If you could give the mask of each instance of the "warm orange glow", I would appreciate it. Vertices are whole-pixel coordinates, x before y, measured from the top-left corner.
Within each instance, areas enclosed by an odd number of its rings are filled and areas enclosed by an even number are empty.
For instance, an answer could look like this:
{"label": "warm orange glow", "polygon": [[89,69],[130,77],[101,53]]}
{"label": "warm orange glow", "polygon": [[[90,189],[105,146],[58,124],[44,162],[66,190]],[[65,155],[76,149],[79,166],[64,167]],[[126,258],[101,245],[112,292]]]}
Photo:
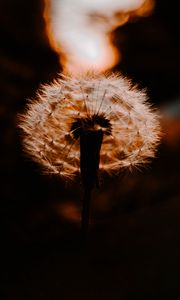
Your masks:
{"label": "warm orange glow", "polygon": [[54,206],[56,212],[59,216],[64,218],[64,219],[68,220],[73,223],[77,223],[79,224],[81,218],[80,213],[80,212],[73,202],[68,202],[64,203],[59,203]]}
{"label": "warm orange glow", "polygon": [[45,18],[47,25],[47,31],[51,45],[57,52],[61,54],[61,63],[65,72],[69,72],[74,74],[79,72],[83,73],[90,69],[92,69],[99,72],[107,70],[115,65],[121,60],[121,56],[119,52],[111,42],[111,34],[114,29],[126,23],[130,18],[137,17],[146,16],[150,14],[154,7],[154,0],[80,0],[45,0],[46,5],[45,10]]}
{"label": "warm orange glow", "polygon": [[120,56],[117,50],[110,42],[108,37],[99,35],[95,33],[89,34],[88,37],[85,33],[81,33],[78,38],[79,43],[71,43],[71,45],[75,51],[76,55],[72,55],[67,48],[66,52],[68,55],[65,60],[62,60],[62,64],[65,65],[65,71],[72,73],[85,72],[90,69],[98,71],[104,71],[113,66],[117,63],[120,58]]}
{"label": "warm orange glow", "polygon": [[155,4],[155,2],[151,0],[146,0],[142,6],[140,7],[139,8],[136,12],[136,15],[139,16],[149,16],[152,12],[154,8]]}

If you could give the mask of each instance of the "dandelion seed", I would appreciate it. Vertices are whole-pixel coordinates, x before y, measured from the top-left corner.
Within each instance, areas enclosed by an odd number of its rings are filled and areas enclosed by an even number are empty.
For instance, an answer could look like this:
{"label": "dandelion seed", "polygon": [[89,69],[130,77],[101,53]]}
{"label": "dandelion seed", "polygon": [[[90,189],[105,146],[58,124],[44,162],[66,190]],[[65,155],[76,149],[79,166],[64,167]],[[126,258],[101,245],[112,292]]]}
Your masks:
{"label": "dandelion seed", "polygon": [[[147,101],[147,97],[144,91],[141,91],[132,85],[130,81],[118,75],[105,76],[105,75],[86,74],[78,77],[67,76],[63,75],[50,85],[46,85],[41,88],[36,100],[29,103],[26,113],[22,116],[22,120],[20,126],[24,132],[24,142],[25,150],[37,161],[43,166],[46,172],[58,174],[66,180],[73,179],[80,173],[85,192],[85,197],[90,200],[90,193],[94,186],[98,186],[98,174],[105,172],[111,174],[117,174],[124,168],[132,169],[146,163],[155,156],[156,149],[160,139],[160,132],[159,115],[150,105]],[[87,218],[88,210],[88,203],[84,210],[85,219]]]}

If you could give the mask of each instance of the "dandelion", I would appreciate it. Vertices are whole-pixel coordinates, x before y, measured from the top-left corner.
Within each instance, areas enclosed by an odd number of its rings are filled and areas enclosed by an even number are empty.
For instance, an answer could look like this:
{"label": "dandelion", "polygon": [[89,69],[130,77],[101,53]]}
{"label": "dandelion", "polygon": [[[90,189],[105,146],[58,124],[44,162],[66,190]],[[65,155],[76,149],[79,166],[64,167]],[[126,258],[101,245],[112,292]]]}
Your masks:
{"label": "dandelion", "polygon": [[73,180],[76,176],[80,174],[85,193],[82,217],[82,226],[84,231],[87,231],[90,198],[92,189],[98,185],[98,178],[101,173],[117,174],[125,168],[131,169],[147,162],[155,156],[156,149],[160,139],[160,134],[159,115],[147,102],[147,97],[145,92],[139,90],[131,84],[131,82],[119,75],[110,75],[110,76],[91,74],[87,74],[76,77],[67,76],[63,75],[51,84],[42,86],[37,95],[36,100],[29,103],[27,111],[22,117],[20,126],[24,132],[24,137],[23,137],[25,150],[38,162],[43,166],[46,172],[56,174],[62,177],[66,180]]}

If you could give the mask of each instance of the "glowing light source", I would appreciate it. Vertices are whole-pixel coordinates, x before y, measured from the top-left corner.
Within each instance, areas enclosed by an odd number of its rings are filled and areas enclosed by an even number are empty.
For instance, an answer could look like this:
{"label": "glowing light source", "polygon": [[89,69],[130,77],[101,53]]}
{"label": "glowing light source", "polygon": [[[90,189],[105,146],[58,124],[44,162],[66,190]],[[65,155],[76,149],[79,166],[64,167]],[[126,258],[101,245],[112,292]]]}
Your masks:
{"label": "glowing light source", "polygon": [[119,52],[112,43],[111,38],[112,32],[115,28],[124,24],[131,18],[136,16],[148,16],[154,7],[154,0],[70,0],[46,0],[45,18],[47,23],[47,30],[52,46],[61,54],[61,63],[64,67],[64,71],[75,73],[86,71],[90,69],[101,72],[113,67],[117,62],[121,60],[121,56]]}

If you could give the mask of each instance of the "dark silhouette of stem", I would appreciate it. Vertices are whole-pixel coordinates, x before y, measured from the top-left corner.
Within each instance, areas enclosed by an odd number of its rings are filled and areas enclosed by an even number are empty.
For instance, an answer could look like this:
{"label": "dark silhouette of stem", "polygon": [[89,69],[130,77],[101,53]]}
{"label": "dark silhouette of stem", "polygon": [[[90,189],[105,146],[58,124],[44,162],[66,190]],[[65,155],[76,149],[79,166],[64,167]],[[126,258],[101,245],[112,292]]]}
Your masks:
{"label": "dark silhouette of stem", "polygon": [[86,240],[88,233],[89,223],[90,209],[91,197],[92,193],[92,189],[88,188],[86,188],[84,189],[83,202],[81,218],[81,236],[83,241]]}
{"label": "dark silhouette of stem", "polygon": [[85,130],[81,133],[80,138],[80,160],[81,178],[84,191],[82,210],[81,230],[83,241],[87,237],[89,221],[89,213],[91,197],[92,191],[95,186],[98,187],[99,183],[98,182],[98,175],[100,156],[100,152],[103,136],[102,130]]}

